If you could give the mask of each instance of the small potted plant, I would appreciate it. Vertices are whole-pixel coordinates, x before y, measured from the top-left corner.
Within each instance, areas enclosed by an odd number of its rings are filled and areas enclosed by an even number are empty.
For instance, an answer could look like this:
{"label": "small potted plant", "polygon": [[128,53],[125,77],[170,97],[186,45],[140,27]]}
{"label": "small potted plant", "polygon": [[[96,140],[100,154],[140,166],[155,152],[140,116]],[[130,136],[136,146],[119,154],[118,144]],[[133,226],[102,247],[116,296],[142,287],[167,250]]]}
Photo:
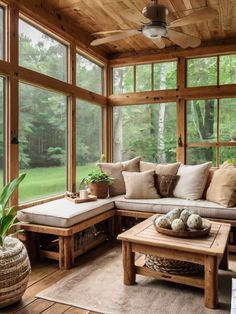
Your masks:
{"label": "small potted plant", "polygon": [[114,179],[114,178],[106,174],[100,170],[94,170],[85,177],[82,181],[83,183],[87,184],[90,190],[91,194],[95,195],[99,198],[105,198],[108,196],[109,186],[110,185],[113,183]]}

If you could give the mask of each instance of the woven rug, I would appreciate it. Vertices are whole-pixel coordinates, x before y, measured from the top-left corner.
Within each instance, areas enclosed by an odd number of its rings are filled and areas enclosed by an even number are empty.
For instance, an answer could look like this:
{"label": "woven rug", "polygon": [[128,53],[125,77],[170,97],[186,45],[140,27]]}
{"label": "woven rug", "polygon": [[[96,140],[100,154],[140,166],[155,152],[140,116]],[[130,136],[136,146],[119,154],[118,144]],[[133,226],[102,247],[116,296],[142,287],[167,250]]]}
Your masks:
{"label": "woven rug", "polygon": [[219,309],[215,310],[209,310],[204,307],[204,294],[203,290],[178,284],[137,275],[137,284],[132,286],[127,286],[123,285],[123,274],[121,249],[118,245],[106,250],[103,254],[95,258],[88,258],[87,262],[79,266],[74,272],[38,294],[37,297],[52,301],[66,304],[101,313],[121,314],[125,313],[138,314],[186,314],[221,313],[230,313],[231,287],[232,277],[236,277],[236,273],[229,271],[220,271],[219,280]]}

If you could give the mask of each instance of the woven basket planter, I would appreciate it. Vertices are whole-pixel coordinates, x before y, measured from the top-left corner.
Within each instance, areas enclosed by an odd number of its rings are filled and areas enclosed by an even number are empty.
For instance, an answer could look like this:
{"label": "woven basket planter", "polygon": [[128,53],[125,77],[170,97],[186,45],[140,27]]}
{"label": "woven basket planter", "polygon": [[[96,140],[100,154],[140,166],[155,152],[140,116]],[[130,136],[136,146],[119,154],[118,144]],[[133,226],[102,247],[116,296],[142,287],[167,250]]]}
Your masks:
{"label": "woven basket planter", "polygon": [[27,252],[22,242],[15,238],[7,237],[4,242],[4,247],[0,249],[0,308],[7,306],[20,300],[24,293],[27,287],[28,282],[31,269],[29,260]]}
{"label": "woven basket planter", "polygon": [[201,273],[204,271],[204,267],[201,265],[196,264],[189,262],[182,261],[171,259],[162,258],[155,256],[153,256],[149,254],[145,255],[145,265],[149,268],[153,270],[171,274],[184,275],[192,275],[196,274]]}

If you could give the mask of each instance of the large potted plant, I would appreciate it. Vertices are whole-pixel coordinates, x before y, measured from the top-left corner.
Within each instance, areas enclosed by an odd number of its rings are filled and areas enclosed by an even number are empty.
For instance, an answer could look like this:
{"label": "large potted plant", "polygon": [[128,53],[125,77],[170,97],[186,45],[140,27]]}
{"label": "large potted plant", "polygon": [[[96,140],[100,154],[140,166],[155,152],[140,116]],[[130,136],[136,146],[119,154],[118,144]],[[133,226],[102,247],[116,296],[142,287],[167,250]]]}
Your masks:
{"label": "large potted plant", "polygon": [[108,195],[109,189],[109,185],[113,183],[114,179],[114,178],[106,174],[100,170],[94,170],[85,177],[81,182],[87,184],[90,190],[91,194],[95,195],[99,198],[106,198]]}
{"label": "large potted plant", "polygon": [[8,206],[9,199],[13,193],[25,176],[25,174],[22,174],[4,187],[0,196],[0,308],[7,306],[20,300],[26,289],[30,273],[30,264],[27,252],[22,242],[16,238],[11,236],[17,232],[16,228],[16,224],[15,206]]}

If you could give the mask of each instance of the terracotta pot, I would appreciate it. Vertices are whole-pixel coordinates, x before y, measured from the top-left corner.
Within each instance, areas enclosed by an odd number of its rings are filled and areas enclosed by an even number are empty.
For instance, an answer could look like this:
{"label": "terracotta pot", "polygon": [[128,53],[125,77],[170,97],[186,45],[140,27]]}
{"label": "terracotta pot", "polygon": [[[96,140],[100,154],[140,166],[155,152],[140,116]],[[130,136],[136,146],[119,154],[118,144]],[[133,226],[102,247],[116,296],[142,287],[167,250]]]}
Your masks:
{"label": "terracotta pot", "polygon": [[107,183],[108,182],[93,182],[95,183],[90,183],[89,186],[90,190],[93,195],[95,195],[99,198],[106,198],[108,197],[108,193],[109,187]]}

